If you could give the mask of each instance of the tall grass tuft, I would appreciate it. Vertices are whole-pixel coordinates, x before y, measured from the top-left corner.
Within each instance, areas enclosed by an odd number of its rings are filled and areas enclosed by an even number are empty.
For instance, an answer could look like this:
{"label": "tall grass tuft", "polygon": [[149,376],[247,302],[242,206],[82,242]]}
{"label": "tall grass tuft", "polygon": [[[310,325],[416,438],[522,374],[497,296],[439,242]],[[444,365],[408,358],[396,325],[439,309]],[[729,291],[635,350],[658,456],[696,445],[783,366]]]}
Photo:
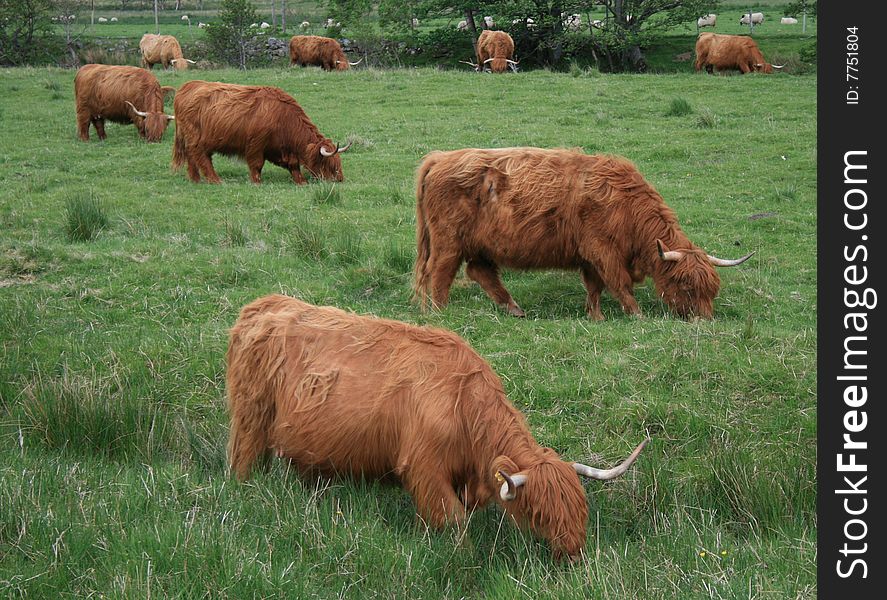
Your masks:
{"label": "tall grass tuft", "polygon": [[363,253],[363,241],[360,233],[354,230],[350,228],[337,231],[332,240],[333,252],[336,261],[342,264],[354,264],[359,262]]}
{"label": "tall grass tuft", "polygon": [[384,262],[390,269],[399,274],[409,273],[412,271],[414,260],[414,253],[411,246],[400,242],[399,240],[393,238],[389,238],[383,250],[383,258]]}
{"label": "tall grass tuft", "polygon": [[287,240],[287,246],[298,255],[304,258],[319,260],[329,256],[329,250],[326,245],[327,234],[321,223],[302,217],[291,224],[291,230]]}
{"label": "tall grass tuft", "polygon": [[109,221],[103,204],[92,195],[78,195],[68,200],[66,204],[66,224],[65,231],[69,240],[83,242],[93,240],[99,232],[108,227]]}
{"label": "tall grass tuft", "polygon": [[242,224],[233,222],[226,217],[225,222],[225,232],[224,245],[231,247],[244,247],[248,242],[248,236],[246,231]]}
{"label": "tall grass tuft", "polygon": [[709,108],[702,108],[697,118],[696,123],[697,127],[705,129],[711,129],[717,127],[721,119]]}
{"label": "tall grass tuft", "polygon": [[693,109],[687,100],[682,97],[677,97],[672,99],[669,109],[665,112],[665,116],[685,116],[692,113]]}
{"label": "tall grass tuft", "polygon": [[311,200],[313,204],[321,206],[325,205],[336,206],[342,204],[342,196],[338,184],[334,182],[323,181],[319,181],[311,187]]}

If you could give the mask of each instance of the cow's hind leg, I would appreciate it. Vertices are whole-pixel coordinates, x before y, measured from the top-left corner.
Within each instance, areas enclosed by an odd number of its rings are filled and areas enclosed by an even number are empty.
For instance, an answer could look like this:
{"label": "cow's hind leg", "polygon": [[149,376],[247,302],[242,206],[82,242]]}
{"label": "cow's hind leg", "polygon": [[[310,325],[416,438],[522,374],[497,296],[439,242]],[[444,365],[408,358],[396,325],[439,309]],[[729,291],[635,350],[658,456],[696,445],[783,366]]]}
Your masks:
{"label": "cow's hind leg", "polygon": [[[214,169],[210,153],[195,151],[193,154],[193,161],[199,169],[204,178],[210,183],[221,183],[221,180]],[[192,160],[192,156],[189,156],[189,175],[190,173],[190,164]],[[199,177],[198,179],[194,181],[199,181]]]}
{"label": "cow's hind leg", "polygon": [[582,279],[587,291],[586,308],[586,312],[589,318],[599,321],[605,320],[600,308],[600,299],[601,293],[604,287],[604,283],[593,266],[587,266],[581,269]]}
{"label": "cow's hind leg", "polygon": [[469,277],[478,283],[490,298],[499,306],[513,316],[524,317],[525,313],[515,302],[501,281],[496,264],[480,259],[472,259],[467,263],[466,272]]}
{"label": "cow's hind leg", "polygon": [[89,131],[91,120],[90,115],[88,111],[79,111],[78,109],[77,116],[78,134],[80,139],[87,142],[89,139]]}
{"label": "cow's hind leg", "polygon": [[236,408],[232,411],[229,436],[228,454],[231,470],[240,481],[248,478],[251,470],[256,461],[265,457],[269,446],[268,423],[264,422],[255,422],[262,419],[263,414],[256,411],[254,402],[241,401],[235,403]]}

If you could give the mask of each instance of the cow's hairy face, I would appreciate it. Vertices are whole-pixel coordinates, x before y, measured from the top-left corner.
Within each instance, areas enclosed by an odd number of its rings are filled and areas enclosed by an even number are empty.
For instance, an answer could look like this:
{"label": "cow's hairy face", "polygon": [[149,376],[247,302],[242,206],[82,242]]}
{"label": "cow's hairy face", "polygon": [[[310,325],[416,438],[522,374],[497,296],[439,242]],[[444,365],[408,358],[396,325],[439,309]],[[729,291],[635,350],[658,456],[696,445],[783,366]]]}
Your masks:
{"label": "cow's hairy face", "polygon": [[684,256],[674,261],[661,260],[659,268],[654,276],[654,281],[659,294],[672,311],[683,318],[699,317],[704,318],[713,318],[713,302],[719,291],[720,279],[705,252],[699,249],[681,250]]}
{"label": "cow's hairy face", "polygon": [[764,63],[760,65],[756,64],[755,63],[754,68],[755,71],[767,74],[773,74],[773,66],[769,63]]}
{"label": "cow's hairy face", "polygon": [[168,117],[162,112],[148,112],[146,117],[143,118],[136,115],[137,125],[144,136],[147,142],[160,142],[170,122]]}
{"label": "cow's hairy face", "polygon": [[490,69],[493,73],[505,73],[508,69],[508,61],[504,58],[495,58],[489,63]]}
{"label": "cow's hairy face", "polygon": [[309,144],[307,150],[307,154],[304,158],[304,166],[314,177],[327,180],[343,181],[343,177],[341,160],[341,156],[338,152],[330,156],[323,156],[320,149],[324,147],[327,152],[336,152],[337,145],[328,140],[316,143]]}
{"label": "cow's hairy face", "polygon": [[[545,461],[520,471],[526,476],[526,482],[516,490],[516,497],[511,501],[502,500],[498,495],[498,485],[496,495],[497,500],[519,525],[528,528],[547,541],[556,558],[577,558],[585,546],[588,512],[584,490],[572,464],[562,460],[548,448]],[[513,470],[515,464],[505,457],[498,457],[494,463],[494,471],[503,470],[508,473],[509,463]]]}

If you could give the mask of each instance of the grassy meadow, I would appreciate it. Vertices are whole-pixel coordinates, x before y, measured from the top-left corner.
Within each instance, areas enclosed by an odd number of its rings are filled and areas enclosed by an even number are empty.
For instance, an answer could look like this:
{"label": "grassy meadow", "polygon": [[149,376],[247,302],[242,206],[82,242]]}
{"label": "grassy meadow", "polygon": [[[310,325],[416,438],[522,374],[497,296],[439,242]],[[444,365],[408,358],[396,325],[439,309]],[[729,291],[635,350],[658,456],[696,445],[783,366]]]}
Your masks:
{"label": "grassy meadow", "polygon": [[[266,163],[261,186],[251,185],[245,164],[221,156],[213,159],[223,185],[193,184],[170,168],[173,127],[159,144],[142,143],[132,126],[108,124],[106,142],[77,140],[71,70],[24,68],[0,70],[0,525],[0,596],[12,598],[809,598],[815,596],[816,80],[814,76],[603,75],[583,70],[496,76],[428,69],[326,73],[313,69],[156,72],[162,84],[178,86],[189,78],[280,86],[295,97],[324,134],[355,145],[343,156],[344,183],[294,186],[287,172]],[[409,495],[393,484],[342,479],[308,481],[278,462],[241,485],[227,474],[224,362],[228,331],[243,304],[274,291],[312,302],[456,331],[490,362],[539,441],[570,459],[610,467],[649,433],[653,441],[630,472],[612,483],[586,482],[590,514],[586,554],[577,565],[554,563],[544,542],[511,526],[495,506],[474,514],[465,530],[430,531],[417,519]],[[499,311],[477,286],[460,273],[445,311],[424,313],[409,301],[415,234],[413,175],[419,160],[431,149],[516,146],[573,147],[628,156],[673,207],[690,239],[713,254],[731,259],[755,249],[757,255],[739,267],[720,270],[722,285],[713,320],[689,322],[669,316],[649,281],[635,289],[644,317],[629,319],[605,293],[603,323],[586,319],[581,278],[574,272],[506,272],[504,282],[528,316],[518,320]]]}

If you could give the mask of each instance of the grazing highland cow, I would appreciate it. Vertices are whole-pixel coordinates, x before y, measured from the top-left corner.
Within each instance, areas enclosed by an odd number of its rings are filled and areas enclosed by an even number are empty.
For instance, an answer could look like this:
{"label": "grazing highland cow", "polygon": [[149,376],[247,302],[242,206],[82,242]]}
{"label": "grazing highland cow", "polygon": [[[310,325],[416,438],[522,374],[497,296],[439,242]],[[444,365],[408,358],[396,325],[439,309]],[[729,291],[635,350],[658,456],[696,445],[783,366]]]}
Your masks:
{"label": "grazing highland cow", "polygon": [[164,95],[175,91],[173,87],[161,86],[154,75],[138,67],[89,64],[79,68],[74,80],[77,125],[80,139],[88,142],[90,123],[95,127],[99,139],[105,140],[104,120],[120,123],[132,123],[136,125],[140,136],[149,142],[159,142],[173,117],[164,113]]}
{"label": "grazing highland cow", "polygon": [[228,451],[231,468],[239,479],[245,479],[258,458],[270,452],[308,473],[346,474],[362,478],[396,475],[413,498],[419,515],[433,528],[466,521],[466,512],[497,501],[512,518],[547,540],[556,555],[578,556],[586,540],[587,505],[579,475],[605,480],[620,476],[633,463],[647,442],[642,442],[622,464],[608,471],[562,460],[552,449],[541,447],[534,439],[522,414],[509,403],[500,381],[488,364],[459,337],[451,332],[352,314],[335,308],[314,306],[286,296],[270,295],[245,306],[230,333],[226,382],[231,423]]}
{"label": "grazing highland cow", "polygon": [[154,64],[162,64],[163,68],[167,68],[171,65],[178,70],[186,70],[190,64],[195,64],[195,61],[184,58],[179,42],[174,36],[168,35],[145,34],[141,39],[139,46],[142,56],[142,66],[147,69],[152,69]]}
{"label": "grazing highland cow", "polygon": [[478,36],[476,51],[478,64],[473,66],[478,70],[488,68],[495,73],[504,73],[509,68],[516,72],[518,63],[512,59],[514,51],[514,42],[509,34],[502,31],[485,30]]}
{"label": "grazing highland cow", "polygon": [[708,32],[700,34],[697,40],[695,50],[697,57],[695,63],[695,70],[699,71],[704,67],[708,73],[712,73],[713,69],[722,70],[739,70],[744,74],[751,72],[773,73],[773,69],[782,69],[785,65],[772,65],[766,62],[755,41],[747,36],[718,34]]}
{"label": "grazing highland cow", "polygon": [[360,63],[362,59],[355,62],[349,62],[339,42],[334,39],[320,36],[306,35],[300,35],[291,37],[289,46],[291,66],[298,65],[312,65],[319,66],[328,71],[337,70],[348,70],[350,66],[355,66]]}
{"label": "grazing highland cow", "polygon": [[479,283],[492,300],[514,316],[525,316],[500,281],[498,267],[579,269],[587,291],[586,311],[591,319],[603,320],[599,304],[601,291],[606,287],[628,314],[641,313],[633,294],[633,285],[652,275],[658,293],[670,308],[680,316],[711,317],[720,282],[713,266],[734,266],[752,255],[732,261],[711,257],[691,243],[679,226],[674,213],[632,164],[623,158],[603,155],[587,155],[575,150],[550,150],[534,148],[505,148],[501,149],[468,149],[428,154],[419,167],[417,181],[417,253],[414,292],[424,302],[429,293],[435,307],[446,306],[451,285],[462,262],[467,262],[467,276]]}
{"label": "grazing highland cow", "polygon": [[266,160],[289,171],[295,184],[306,183],[300,169],[303,165],[314,177],[343,181],[340,153],[346,151],[350,145],[340,148],[331,140],[323,136],[294,99],[279,88],[264,86],[247,86],[194,80],[181,86],[173,103],[177,119],[172,166],[176,170],[186,163],[189,177],[199,183],[201,171],[206,180],[212,183],[221,182],[212,165],[212,154],[219,153],[243,158],[249,167],[251,180],[260,184],[262,167]]}

